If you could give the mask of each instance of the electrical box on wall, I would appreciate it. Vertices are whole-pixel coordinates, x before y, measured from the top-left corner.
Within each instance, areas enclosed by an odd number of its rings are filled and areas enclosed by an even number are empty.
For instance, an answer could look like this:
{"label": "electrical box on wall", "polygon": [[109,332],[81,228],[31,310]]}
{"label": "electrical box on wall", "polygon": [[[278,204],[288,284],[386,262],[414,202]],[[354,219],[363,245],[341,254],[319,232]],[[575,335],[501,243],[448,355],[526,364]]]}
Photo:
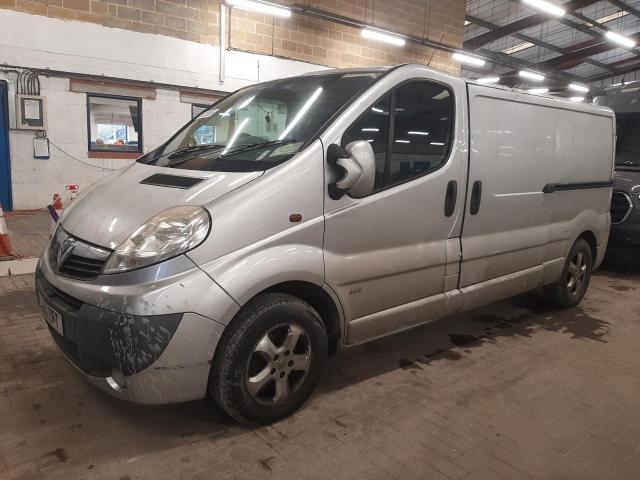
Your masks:
{"label": "electrical box on wall", "polygon": [[46,130],[46,98],[41,96],[29,95],[16,95],[16,126],[18,129],[37,130]]}

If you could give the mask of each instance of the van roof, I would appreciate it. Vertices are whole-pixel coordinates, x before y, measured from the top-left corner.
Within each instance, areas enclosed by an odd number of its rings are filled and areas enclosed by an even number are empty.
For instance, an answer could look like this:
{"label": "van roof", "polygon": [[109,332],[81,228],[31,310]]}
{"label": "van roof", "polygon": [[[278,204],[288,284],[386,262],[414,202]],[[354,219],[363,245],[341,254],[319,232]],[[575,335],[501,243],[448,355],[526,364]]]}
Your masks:
{"label": "van roof", "polygon": [[419,68],[423,70],[426,68],[438,73],[447,75],[451,77],[460,79],[468,84],[478,86],[489,89],[498,89],[511,92],[515,94],[527,95],[545,102],[558,102],[566,106],[570,105],[575,110],[607,112],[608,108],[583,102],[571,102],[569,99],[545,94],[535,94],[523,89],[514,88],[495,84],[484,84],[471,79],[467,79],[456,75],[449,74],[422,64],[400,64],[392,66],[382,66],[355,68],[337,69],[328,68],[323,70],[310,72],[300,75],[307,76],[342,73],[340,74],[359,73],[387,73],[397,69],[406,68]]}
{"label": "van roof", "polygon": [[328,68],[320,70],[308,72],[298,75],[301,76],[306,76],[329,75],[335,74],[366,73],[383,73],[398,67],[394,66],[379,66],[375,67],[366,67],[350,68],[338,69]]}

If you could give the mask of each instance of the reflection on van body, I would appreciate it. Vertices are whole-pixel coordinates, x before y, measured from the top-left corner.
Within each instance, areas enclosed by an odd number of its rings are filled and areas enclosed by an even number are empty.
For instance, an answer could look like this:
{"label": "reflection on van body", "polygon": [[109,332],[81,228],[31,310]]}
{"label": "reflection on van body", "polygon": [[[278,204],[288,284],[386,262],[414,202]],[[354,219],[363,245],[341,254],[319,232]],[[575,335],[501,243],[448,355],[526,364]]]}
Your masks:
{"label": "reflection on van body", "polygon": [[400,67],[325,71],[244,88],[206,109],[167,142],[76,200],[62,219],[36,273],[37,290],[53,339],[71,362],[95,385],[122,399],[143,403],[185,402],[210,394],[225,412],[243,422],[271,422],[300,408],[318,381],[329,353],[539,287],[560,307],[574,307],[582,298],[607,246],[613,163],[614,117],[610,110],[469,82],[415,64]]}

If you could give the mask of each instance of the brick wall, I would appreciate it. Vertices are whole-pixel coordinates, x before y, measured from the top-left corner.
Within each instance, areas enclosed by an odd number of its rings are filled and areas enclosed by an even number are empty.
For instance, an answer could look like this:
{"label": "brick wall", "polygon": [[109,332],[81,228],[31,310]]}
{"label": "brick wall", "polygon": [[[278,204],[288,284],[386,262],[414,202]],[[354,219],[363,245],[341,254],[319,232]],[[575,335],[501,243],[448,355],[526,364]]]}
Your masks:
{"label": "brick wall", "polygon": [[[431,61],[433,67],[456,73],[459,68],[450,61],[449,54],[409,43],[404,49],[362,39],[357,29],[299,15],[285,19],[233,9],[230,16],[230,47],[248,51],[275,55],[313,63],[337,67],[384,65],[412,62],[425,63]],[[40,15],[88,22],[146,33],[164,35],[201,43],[218,44],[219,26],[219,0],[0,0],[0,8],[7,8]],[[353,1],[333,0],[307,0],[307,5],[373,24],[380,27],[457,46],[462,46],[465,0],[357,0]]]}

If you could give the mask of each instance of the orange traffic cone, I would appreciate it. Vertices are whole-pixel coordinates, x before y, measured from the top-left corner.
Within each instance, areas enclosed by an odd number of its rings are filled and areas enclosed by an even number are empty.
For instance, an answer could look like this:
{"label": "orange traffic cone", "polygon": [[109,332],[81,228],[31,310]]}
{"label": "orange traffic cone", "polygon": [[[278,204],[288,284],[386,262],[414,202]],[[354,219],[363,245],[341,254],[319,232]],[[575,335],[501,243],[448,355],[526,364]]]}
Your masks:
{"label": "orange traffic cone", "polygon": [[0,257],[11,257],[15,256],[12,248],[6,223],[1,204],[0,205]]}

